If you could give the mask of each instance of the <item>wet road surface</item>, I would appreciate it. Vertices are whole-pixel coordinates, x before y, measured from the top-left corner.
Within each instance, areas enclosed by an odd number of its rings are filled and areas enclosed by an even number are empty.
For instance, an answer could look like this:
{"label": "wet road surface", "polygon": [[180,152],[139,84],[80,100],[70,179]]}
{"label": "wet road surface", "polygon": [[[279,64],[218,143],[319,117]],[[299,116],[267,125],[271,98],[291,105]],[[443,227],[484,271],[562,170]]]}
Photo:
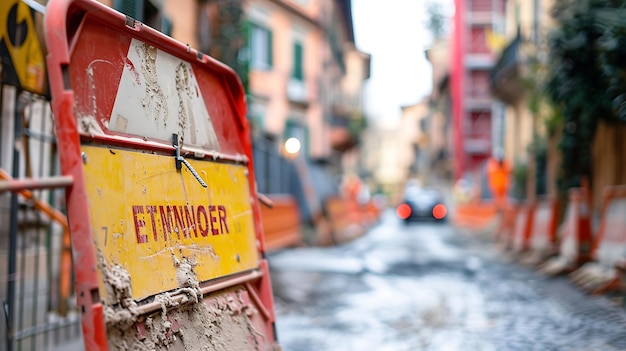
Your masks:
{"label": "wet road surface", "polygon": [[383,217],[382,221],[365,235],[348,244],[326,248],[304,248],[288,249],[269,255],[276,307],[278,337],[284,351],[333,350],[458,350],[469,351],[532,350],[603,351],[626,350],[626,315],[624,308],[605,296],[592,297],[584,294],[569,283],[566,277],[547,278],[510,260],[487,240],[470,237],[445,224],[422,223],[406,226],[388,212]]}

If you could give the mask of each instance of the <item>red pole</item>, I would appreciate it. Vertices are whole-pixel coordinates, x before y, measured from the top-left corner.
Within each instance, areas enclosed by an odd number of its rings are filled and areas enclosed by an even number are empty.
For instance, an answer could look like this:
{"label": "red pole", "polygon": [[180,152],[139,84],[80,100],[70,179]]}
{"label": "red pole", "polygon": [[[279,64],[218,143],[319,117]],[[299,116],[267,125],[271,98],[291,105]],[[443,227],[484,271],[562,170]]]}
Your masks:
{"label": "red pole", "polygon": [[464,59],[464,43],[465,29],[463,16],[465,11],[464,4],[464,0],[455,0],[454,29],[452,39],[451,81],[453,142],[454,154],[454,179],[457,180],[462,177],[464,168],[463,137],[463,129],[462,131],[464,113],[463,112],[463,83],[464,69],[463,65]]}

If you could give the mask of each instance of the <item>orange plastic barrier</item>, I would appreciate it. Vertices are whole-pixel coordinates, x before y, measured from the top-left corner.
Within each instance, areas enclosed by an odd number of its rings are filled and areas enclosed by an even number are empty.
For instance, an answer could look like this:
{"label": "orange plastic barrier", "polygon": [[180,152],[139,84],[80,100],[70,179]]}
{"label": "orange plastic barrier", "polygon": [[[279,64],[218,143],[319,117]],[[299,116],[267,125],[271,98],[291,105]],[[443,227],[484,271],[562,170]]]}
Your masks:
{"label": "orange plastic barrier", "polygon": [[535,203],[529,202],[522,205],[517,213],[515,220],[514,229],[512,235],[512,251],[515,253],[521,253],[527,251],[529,248],[531,230],[533,226]]}
{"label": "orange plastic barrier", "polygon": [[598,293],[618,289],[621,284],[618,270],[626,270],[626,185],[622,186],[613,186],[605,188],[600,224],[593,247],[592,256],[595,261],[586,264],[571,275],[572,282],[593,293]]}
{"label": "orange plastic barrier", "polygon": [[560,237],[559,252],[558,256],[548,260],[539,267],[539,271],[547,275],[555,275],[575,270],[578,267],[591,259],[590,254],[591,250],[592,238],[589,214],[589,195],[586,188],[573,188],[568,191],[569,198],[569,202],[566,209],[565,218],[562,226],[559,230]]}
{"label": "orange plastic barrier", "polygon": [[273,204],[271,208],[265,206],[261,206],[261,211],[262,225],[265,238],[265,245],[266,251],[274,251],[292,246],[296,246],[301,245],[301,226],[299,209],[295,197],[291,195],[283,194],[271,195],[268,196]]}
{"label": "orange plastic barrier", "polygon": [[528,253],[523,259],[523,263],[533,265],[540,263],[548,257],[555,254],[557,250],[556,233],[558,218],[558,214],[557,201],[551,198],[547,198],[538,201],[534,207],[533,212],[533,219],[530,234]]}
{"label": "orange plastic barrier", "polygon": [[348,204],[349,213],[350,221],[354,223],[358,223],[364,226],[369,227],[377,222],[379,218],[379,209],[375,206],[371,200],[363,204],[358,203],[356,200],[347,200]]}
{"label": "orange plastic barrier", "polygon": [[[363,234],[367,227],[366,223],[363,223],[359,213],[354,211],[355,207],[350,205],[349,200],[339,197],[331,197],[326,202],[326,217],[330,231],[331,243],[339,243],[348,241]],[[321,243],[325,245],[329,243]]]}
{"label": "orange plastic barrier", "polygon": [[481,231],[486,228],[496,219],[497,213],[495,206],[492,202],[470,202],[457,205],[453,215],[453,222],[456,226],[466,229]]}

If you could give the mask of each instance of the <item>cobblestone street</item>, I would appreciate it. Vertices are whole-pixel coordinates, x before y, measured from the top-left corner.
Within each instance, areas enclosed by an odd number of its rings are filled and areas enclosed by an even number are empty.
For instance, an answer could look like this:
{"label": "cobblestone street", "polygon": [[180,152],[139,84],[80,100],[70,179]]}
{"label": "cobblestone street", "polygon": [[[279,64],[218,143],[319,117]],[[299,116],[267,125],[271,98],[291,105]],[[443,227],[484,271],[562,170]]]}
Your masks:
{"label": "cobblestone street", "polygon": [[388,212],[380,224],[363,237],[342,246],[327,248],[303,248],[284,250],[270,256],[276,301],[278,337],[285,351],[324,350],[593,350],[606,351],[626,349],[626,315],[619,296],[589,296],[571,285],[566,277],[548,278],[513,261],[486,239],[473,238],[458,232],[448,225],[424,224],[405,226]]}

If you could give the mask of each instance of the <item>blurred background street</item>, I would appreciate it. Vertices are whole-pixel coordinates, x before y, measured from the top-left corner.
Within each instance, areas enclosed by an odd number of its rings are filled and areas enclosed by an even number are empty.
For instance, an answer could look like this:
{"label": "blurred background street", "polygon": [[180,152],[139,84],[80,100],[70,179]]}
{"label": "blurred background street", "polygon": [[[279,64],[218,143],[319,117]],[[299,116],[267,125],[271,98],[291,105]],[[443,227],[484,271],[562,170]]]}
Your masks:
{"label": "blurred background street", "polygon": [[512,260],[509,255],[493,245],[490,238],[464,232],[445,223],[403,223],[390,211],[386,211],[378,224],[362,237],[346,244],[325,248],[296,248],[283,250],[269,256],[276,304],[278,336],[284,351],[327,350],[461,350],[465,351],[528,350],[613,351],[626,349],[626,315],[621,298],[602,296],[591,297],[571,285],[565,277],[550,279]]}

